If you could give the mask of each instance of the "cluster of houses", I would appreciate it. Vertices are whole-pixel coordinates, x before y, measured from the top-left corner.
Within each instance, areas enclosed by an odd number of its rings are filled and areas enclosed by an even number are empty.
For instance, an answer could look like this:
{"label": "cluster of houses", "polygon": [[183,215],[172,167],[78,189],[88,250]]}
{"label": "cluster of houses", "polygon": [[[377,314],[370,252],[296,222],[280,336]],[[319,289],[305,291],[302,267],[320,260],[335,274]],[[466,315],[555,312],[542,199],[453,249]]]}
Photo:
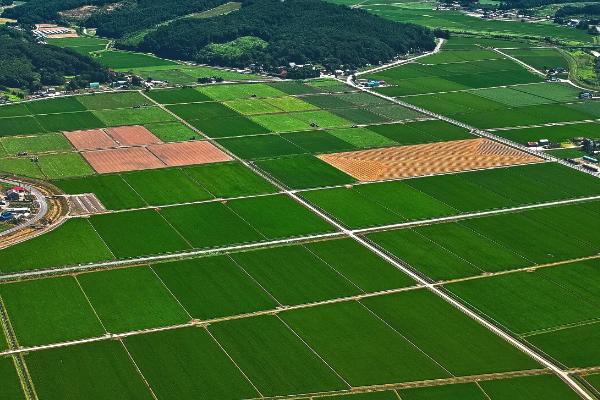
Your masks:
{"label": "cluster of houses", "polygon": [[16,222],[24,218],[28,218],[31,214],[33,202],[30,198],[29,193],[26,189],[20,186],[14,186],[4,191],[4,193],[0,194],[0,222]]}

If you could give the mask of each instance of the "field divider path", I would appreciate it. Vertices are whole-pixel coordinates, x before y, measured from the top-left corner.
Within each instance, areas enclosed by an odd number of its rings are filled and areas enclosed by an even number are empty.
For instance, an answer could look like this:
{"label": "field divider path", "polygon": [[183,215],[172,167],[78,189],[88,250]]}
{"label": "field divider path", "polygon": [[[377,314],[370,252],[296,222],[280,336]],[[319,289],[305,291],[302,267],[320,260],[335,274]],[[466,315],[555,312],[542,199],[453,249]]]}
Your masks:
{"label": "field divider path", "polygon": [[[286,187],[252,164],[230,153],[227,149],[223,149],[215,140],[207,139],[267,180],[298,203],[306,208],[334,227],[338,231],[357,242],[404,273],[429,290],[434,294],[512,345],[555,373],[581,397],[586,400],[596,400],[583,386],[566,372],[543,354],[522,342],[500,327],[494,324],[457,300],[446,292],[444,288],[437,286],[417,273],[413,269],[397,259],[391,256],[354,231],[348,229],[333,218],[301,197],[295,192]],[[198,133],[202,132],[186,122],[182,118],[178,117],[180,121],[184,122]],[[517,148],[521,147],[502,138],[503,142],[508,142],[510,147]],[[460,124],[467,125],[447,118],[454,125]],[[350,76],[348,80],[352,87],[356,87]],[[438,116],[425,110],[425,115]],[[371,93],[363,88],[359,88],[367,93]],[[496,136],[480,131],[485,135]],[[380,96],[389,100],[386,96]]]}
{"label": "field divider path", "polygon": [[331,232],[293,237],[268,241],[263,241],[227,246],[204,249],[197,249],[125,259],[104,261],[78,265],[65,266],[10,273],[0,273],[0,283],[28,279],[32,279],[97,270],[101,270],[160,262],[173,261],[186,258],[216,255],[226,253],[292,244],[298,244],[325,239],[339,239],[352,235],[360,235],[389,230],[415,227],[447,222],[451,222],[480,217],[505,214],[560,205],[577,204],[600,199],[600,195],[588,197],[569,199],[498,209],[460,214],[452,216],[441,217],[356,229],[347,229],[313,205],[308,203],[297,195],[297,191],[288,190],[281,194],[287,194],[305,203],[310,210],[325,216],[332,225],[342,227],[343,231]]}
{"label": "field divider path", "polygon": [[492,50],[497,53],[521,65],[530,71],[536,74],[541,76],[546,77],[546,74],[542,72],[530,65],[515,57],[508,54],[497,48],[493,48]]}
{"label": "field divider path", "polygon": [[366,70],[358,72],[354,75],[358,76],[378,72],[401,65],[411,62],[418,59],[438,53],[441,49],[446,40],[443,38],[439,38],[434,49],[430,52],[424,53],[420,55],[406,59],[399,60],[386,64]]}
{"label": "field divider path", "polygon": [[[38,397],[34,387],[33,382],[25,361],[23,354],[18,353],[16,354],[12,354],[12,359],[24,393],[26,400],[37,400]],[[19,349],[18,341],[7,312],[2,298],[0,295],[0,324],[7,342],[9,349]]]}

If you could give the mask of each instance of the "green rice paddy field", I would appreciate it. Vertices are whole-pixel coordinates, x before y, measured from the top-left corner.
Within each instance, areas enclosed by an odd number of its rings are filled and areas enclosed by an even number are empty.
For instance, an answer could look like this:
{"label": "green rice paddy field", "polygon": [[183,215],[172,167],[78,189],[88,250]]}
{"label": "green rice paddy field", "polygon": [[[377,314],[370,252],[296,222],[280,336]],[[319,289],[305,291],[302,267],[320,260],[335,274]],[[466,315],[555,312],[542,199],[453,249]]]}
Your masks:
{"label": "green rice paddy field", "polygon": [[[475,138],[469,131],[327,78],[313,81],[224,84],[67,97],[0,106],[0,172],[45,180],[65,194],[95,194],[107,211],[84,217],[71,217],[51,231],[0,250],[0,399],[26,399],[23,388],[32,387],[39,399],[255,399],[287,397],[305,400],[574,400],[580,397],[548,369],[435,294],[421,280],[432,284],[562,368],[599,368],[600,312],[600,241],[596,232],[600,221],[600,180],[557,163],[550,162],[372,183],[360,182],[316,157],[323,154],[372,148],[423,144]],[[565,84],[547,83],[486,46],[527,49],[527,43],[496,39],[453,38],[442,53],[374,75],[391,85],[379,91],[479,127],[502,128],[493,132],[520,143],[547,138],[557,142],[594,134],[598,115],[594,102],[579,102],[578,91]],[[234,156],[235,161],[98,175],[61,133],[68,130],[142,124],[164,141],[210,140]],[[189,66],[156,63],[151,56],[109,51],[98,53],[99,61],[185,81]],[[103,44],[83,40],[56,44],[88,52]],[[586,371],[579,380],[598,392],[598,376]],[[568,125],[516,128],[516,126],[574,121]]]}

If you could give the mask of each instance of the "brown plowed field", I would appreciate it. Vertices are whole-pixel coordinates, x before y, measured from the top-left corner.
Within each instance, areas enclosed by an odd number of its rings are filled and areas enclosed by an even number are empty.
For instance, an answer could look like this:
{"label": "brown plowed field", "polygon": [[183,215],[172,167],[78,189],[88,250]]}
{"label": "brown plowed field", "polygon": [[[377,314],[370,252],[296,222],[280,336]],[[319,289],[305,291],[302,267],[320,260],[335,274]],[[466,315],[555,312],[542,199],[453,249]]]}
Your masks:
{"label": "brown plowed field", "polygon": [[119,145],[101,129],[96,129],[94,130],[84,130],[65,132],[63,134],[77,150],[91,150],[115,147]]}
{"label": "brown plowed field", "polygon": [[122,146],[136,146],[156,144],[162,143],[162,141],[143,126],[122,126],[120,127],[107,128],[106,131],[110,137],[111,137]]}
{"label": "brown plowed field", "polygon": [[373,181],[447,173],[538,162],[543,160],[518,150],[484,138],[463,140],[417,145],[404,146],[320,155],[319,158],[361,181]]}
{"label": "brown plowed field", "polygon": [[231,157],[209,142],[203,141],[184,142],[172,143],[148,146],[148,149],[165,164],[168,166],[179,166],[199,164],[229,161],[233,159]]}
{"label": "brown plowed field", "polygon": [[82,153],[83,156],[94,169],[97,173],[109,173],[149,169],[162,168],[166,165],[144,147],[131,147],[129,148],[122,148],[85,152]]}

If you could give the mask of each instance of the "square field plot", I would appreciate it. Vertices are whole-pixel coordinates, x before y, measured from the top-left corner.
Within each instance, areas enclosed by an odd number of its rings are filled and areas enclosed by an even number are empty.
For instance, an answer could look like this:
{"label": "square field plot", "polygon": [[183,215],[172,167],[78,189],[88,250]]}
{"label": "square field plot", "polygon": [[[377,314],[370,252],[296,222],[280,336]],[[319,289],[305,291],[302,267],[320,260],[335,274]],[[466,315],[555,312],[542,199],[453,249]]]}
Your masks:
{"label": "square field plot", "polygon": [[188,142],[171,143],[149,146],[148,149],[152,153],[167,166],[179,166],[201,164],[230,161],[234,159],[208,141],[192,141]]}
{"label": "square field plot", "polygon": [[146,103],[148,103],[148,99],[139,93],[137,92],[122,92],[120,93],[107,93],[99,94],[99,93],[77,97],[75,98],[89,110],[115,109],[120,108],[130,108],[136,106],[141,106]]}
{"label": "square field plot", "polygon": [[149,130],[142,126],[136,125],[132,126],[126,126],[110,128],[106,128],[106,133],[119,144],[125,146],[160,144],[163,142],[149,131]]}
{"label": "square field plot", "polygon": [[94,169],[98,174],[140,170],[158,168],[164,168],[166,165],[144,147],[132,147],[130,148],[123,148],[84,152],[82,155]]}
{"label": "square field plot", "polygon": [[261,136],[244,137],[224,139],[219,140],[220,144],[242,159],[253,160],[264,158],[278,157],[303,153],[306,151],[279,135],[259,135]]}
{"label": "square field plot", "polygon": [[174,121],[175,117],[158,107],[149,107],[145,108],[135,108],[93,111],[94,115],[107,126],[140,125],[149,123],[153,123],[169,121]]}
{"label": "square field plot", "polygon": [[69,140],[75,149],[80,150],[92,150],[110,148],[119,146],[118,144],[101,129],[95,129],[93,130],[74,131],[68,132],[64,132],[64,136]]}
{"label": "square field plot", "polygon": [[319,156],[322,160],[361,181],[370,181],[437,174],[537,162],[542,162],[539,158],[487,139],[472,139],[438,143],[397,147],[341,153],[328,154]]}
{"label": "square field plot", "polygon": [[84,130],[104,127],[106,125],[90,111],[85,111],[83,112],[76,112],[65,114],[56,114],[38,115],[35,117],[39,123],[46,131],[50,132]]}
{"label": "square field plot", "polygon": [[192,103],[197,102],[212,101],[209,97],[199,92],[201,91],[192,88],[183,88],[179,89],[167,89],[153,90],[147,93],[148,96],[154,100],[162,104]]}
{"label": "square field plot", "polygon": [[112,400],[122,398],[133,400],[152,400],[153,397],[120,342],[107,340],[98,342],[33,352],[26,355],[26,362],[38,395],[42,398],[50,400],[83,399]]}

